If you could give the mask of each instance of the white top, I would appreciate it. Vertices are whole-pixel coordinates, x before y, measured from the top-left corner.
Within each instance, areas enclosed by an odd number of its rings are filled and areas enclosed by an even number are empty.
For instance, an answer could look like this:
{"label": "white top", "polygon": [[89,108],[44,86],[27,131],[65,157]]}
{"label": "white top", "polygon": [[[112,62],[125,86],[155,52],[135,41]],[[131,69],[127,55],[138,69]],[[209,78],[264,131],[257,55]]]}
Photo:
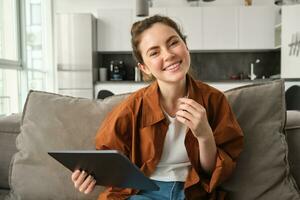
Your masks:
{"label": "white top", "polygon": [[164,143],[162,155],[159,163],[158,164],[156,169],[150,177],[152,179],[160,181],[180,181],[184,182],[188,174],[189,169],[191,165],[187,153],[184,143],[185,136],[187,131],[187,127],[176,119],[170,116],[165,112],[164,112],[170,122]]}

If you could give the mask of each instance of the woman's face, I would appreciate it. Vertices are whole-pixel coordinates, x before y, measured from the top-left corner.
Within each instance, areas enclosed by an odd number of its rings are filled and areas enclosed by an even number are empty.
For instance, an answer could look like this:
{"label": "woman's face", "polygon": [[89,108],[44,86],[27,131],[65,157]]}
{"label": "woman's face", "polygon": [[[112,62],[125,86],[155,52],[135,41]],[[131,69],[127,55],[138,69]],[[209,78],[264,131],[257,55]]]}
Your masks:
{"label": "woman's face", "polygon": [[141,34],[140,39],[139,49],[143,59],[144,64],[139,64],[139,66],[143,72],[149,75],[151,74],[159,81],[174,83],[184,79],[189,69],[190,65],[190,57],[189,52],[185,43],[176,32],[173,28],[164,24],[160,23],[155,23],[150,28],[146,30]]}

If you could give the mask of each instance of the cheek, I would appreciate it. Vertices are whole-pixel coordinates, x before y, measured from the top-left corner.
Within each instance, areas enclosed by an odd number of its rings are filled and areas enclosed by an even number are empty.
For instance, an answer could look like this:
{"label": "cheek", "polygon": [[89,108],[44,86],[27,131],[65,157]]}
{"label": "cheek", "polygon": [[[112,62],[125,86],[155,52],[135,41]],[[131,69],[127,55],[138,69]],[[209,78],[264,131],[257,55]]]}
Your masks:
{"label": "cheek", "polygon": [[190,55],[188,49],[184,48],[184,50],[183,48],[181,53],[184,57],[188,65],[190,64]]}
{"label": "cheek", "polygon": [[161,68],[162,64],[162,60],[158,58],[153,58],[155,59],[148,60],[148,65],[150,68],[150,70],[155,71],[155,70],[159,70]]}

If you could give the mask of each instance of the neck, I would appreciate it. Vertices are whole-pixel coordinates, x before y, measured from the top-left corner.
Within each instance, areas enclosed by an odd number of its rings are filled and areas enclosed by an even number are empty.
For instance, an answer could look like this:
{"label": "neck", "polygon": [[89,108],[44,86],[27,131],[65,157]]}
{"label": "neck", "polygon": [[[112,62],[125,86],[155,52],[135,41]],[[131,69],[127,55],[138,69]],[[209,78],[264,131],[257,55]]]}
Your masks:
{"label": "neck", "polygon": [[179,83],[172,83],[158,82],[160,91],[160,101],[161,105],[163,108],[169,115],[174,116],[176,112],[177,102],[178,98],[180,98],[186,96],[187,92],[186,82],[186,78],[182,79],[184,80],[177,82]]}

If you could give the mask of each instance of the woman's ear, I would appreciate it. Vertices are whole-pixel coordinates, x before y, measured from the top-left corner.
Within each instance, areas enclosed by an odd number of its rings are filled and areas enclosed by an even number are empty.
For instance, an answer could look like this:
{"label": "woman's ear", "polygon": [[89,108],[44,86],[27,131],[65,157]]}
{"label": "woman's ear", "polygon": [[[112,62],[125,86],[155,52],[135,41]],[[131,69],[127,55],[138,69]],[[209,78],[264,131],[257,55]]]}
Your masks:
{"label": "woman's ear", "polygon": [[151,75],[151,72],[147,66],[147,65],[139,63],[138,62],[138,66],[142,72],[148,75]]}

